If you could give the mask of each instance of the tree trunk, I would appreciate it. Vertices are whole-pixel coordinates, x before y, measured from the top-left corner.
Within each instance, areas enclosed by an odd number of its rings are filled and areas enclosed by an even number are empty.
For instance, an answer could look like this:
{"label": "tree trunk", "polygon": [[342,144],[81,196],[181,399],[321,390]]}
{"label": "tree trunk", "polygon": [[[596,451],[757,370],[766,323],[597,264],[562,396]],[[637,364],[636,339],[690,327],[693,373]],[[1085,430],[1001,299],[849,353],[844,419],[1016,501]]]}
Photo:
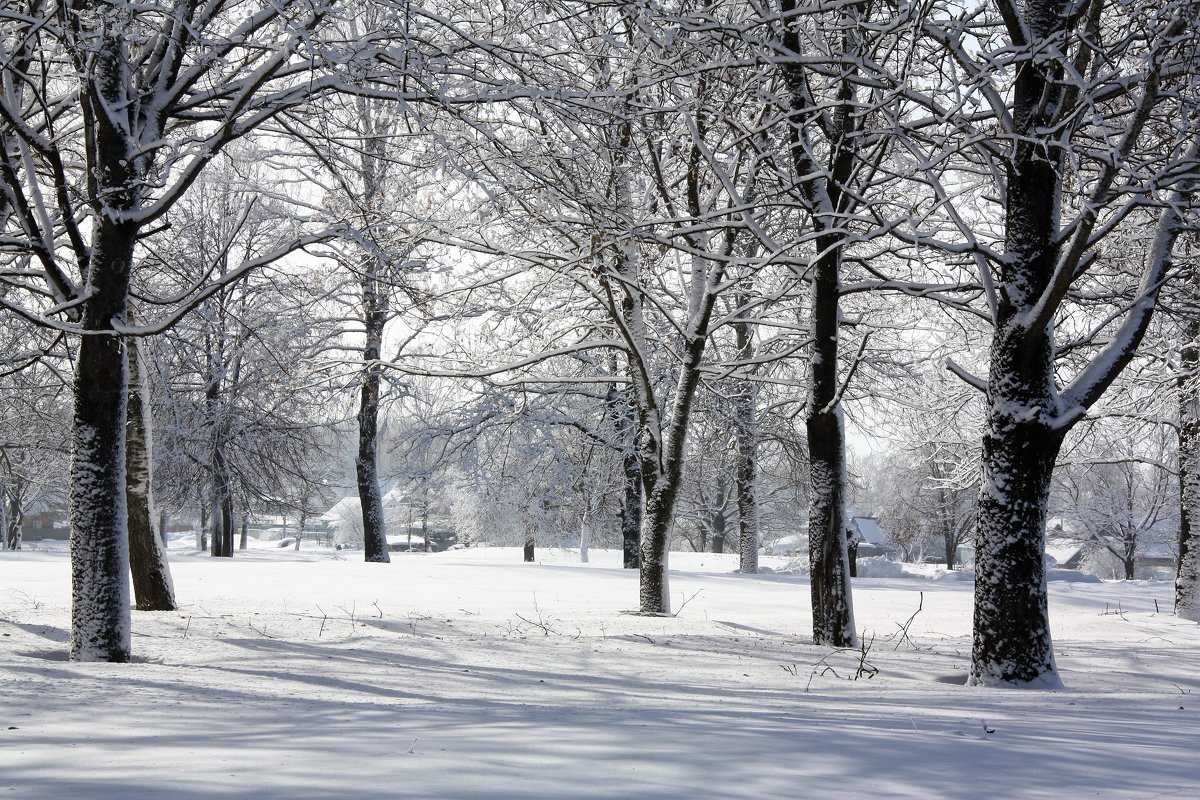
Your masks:
{"label": "tree trunk", "polygon": [[982,486],[979,507],[971,684],[994,685],[1037,682],[1049,686],[1058,685],[1049,626],[1044,556],[1046,511],[1051,475],[1061,440],[1060,435],[1020,412],[1021,407],[998,399],[992,401],[987,434],[984,439]]}
{"label": "tree trunk", "polygon": [[624,486],[620,508],[620,547],[622,551],[622,563],[626,570],[636,570],[640,561],[640,555],[642,539],[642,460],[637,454],[637,445],[635,439],[635,427],[630,421],[628,437],[622,461],[622,474]]}
{"label": "tree trunk", "polygon": [[213,528],[210,553],[211,557],[233,557],[233,495],[231,481],[227,463],[219,447],[214,451],[213,464],[213,508],[211,516]]}
{"label": "tree trunk", "polygon": [[[1052,325],[1030,327],[1029,318],[1053,276],[1060,247],[1058,233],[1062,151],[1041,134],[1055,110],[1046,93],[1056,93],[1049,76],[1031,59],[1021,62],[1014,80],[1012,126],[1018,138],[1006,167],[1005,262],[1001,263],[987,389],[988,411],[983,447],[978,532],[971,684],[994,685],[1039,683],[1050,686],[1061,685],[1055,669],[1048,613],[1044,554],[1048,493],[1054,465],[1064,431],[1049,427],[1060,412],[1054,374]],[[1049,41],[1054,27],[1062,27],[1065,4],[1059,0],[1031,2],[1027,9],[1035,42]]]}
{"label": "tree trunk", "polygon": [[824,253],[813,266],[813,278],[810,308],[814,339],[806,429],[810,466],[809,530],[810,578],[814,644],[841,647],[854,646],[856,639],[846,535],[845,490],[846,482],[845,441],[838,383],[838,348],[840,255],[836,238],[824,236],[817,241]]}
{"label": "tree trunk", "polygon": [[580,563],[589,563],[589,555],[591,524],[591,509],[586,500],[585,503],[585,509],[581,523],[580,536]]}
{"label": "tree trunk", "polygon": [[526,563],[532,563],[536,561],[535,542],[534,534],[532,527],[527,527],[525,533],[525,538],[523,550],[523,561]]}
{"label": "tree trunk", "polygon": [[[736,455],[735,490],[738,513],[738,537],[739,571],[745,574],[754,574],[758,572],[759,543],[757,492],[757,442],[756,393],[750,380],[741,380],[734,398],[734,440]],[[738,360],[747,364],[753,355],[751,324],[740,320],[734,327],[738,350]],[[745,306],[743,299],[739,297],[739,306]]]}
{"label": "tree trunk", "polygon": [[[128,374],[123,339],[111,332],[113,320],[124,320],[135,231],[101,215],[97,220],[88,268],[91,293],[83,305],[84,329],[102,332],[81,337],[74,386],[73,444],[70,483],[72,602],[70,653],[71,660],[127,662],[131,654],[131,635],[125,457],[125,435]],[[99,145],[107,165],[127,156],[122,143],[114,140],[116,134],[102,125]],[[116,70],[118,66],[106,63],[104,68]]]}
{"label": "tree trunk", "polygon": [[728,501],[728,480],[723,474],[718,477],[716,492],[717,507],[709,513],[709,527],[712,532],[712,552],[718,554],[724,553],[728,524],[728,520],[725,512]]}
{"label": "tree trunk", "polygon": [[639,587],[639,603],[641,612],[648,614],[671,614],[668,564],[668,553],[670,518],[674,497],[665,497],[659,492],[647,492],[646,512],[643,527],[640,554]]}
{"label": "tree trunk", "polygon": [[14,551],[22,549],[23,539],[23,521],[24,509],[22,505],[20,494],[20,485],[18,484],[6,502],[0,498],[0,505],[4,505],[6,511],[4,524],[0,531],[0,536],[4,537],[7,549]]}
{"label": "tree trunk", "polygon": [[378,476],[378,417],[381,383],[381,368],[379,363],[383,332],[387,312],[386,293],[379,284],[377,272],[379,265],[373,258],[362,278],[363,310],[366,333],[366,341],[363,352],[364,365],[358,416],[359,445],[355,462],[357,483],[363,519],[364,557],[366,562],[387,563],[390,559],[387,543],[382,497]]}
{"label": "tree trunk", "polygon": [[1175,613],[1182,618],[1200,622],[1200,545],[1194,537],[1200,532],[1200,270],[1193,265],[1181,284],[1188,297],[1182,305],[1184,310],[1180,371],[1177,381],[1179,425],[1178,430],[1178,467],[1180,491],[1180,527],[1179,560],[1176,582]]}
{"label": "tree trunk", "polygon": [[154,529],[155,518],[152,493],[152,439],[148,417],[148,391],[144,382],[138,340],[131,338],[126,340],[129,376],[126,434],[126,455],[129,552],[136,609],[146,611],[171,611],[177,608],[166,550],[160,533]]}
{"label": "tree trunk", "polygon": [[244,551],[248,549],[248,516],[244,513],[241,519],[240,534],[239,549]]}
{"label": "tree trunk", "polygon": [[956,567],[957,542],[955,538],[952,534],[948,533],[945,537],[944,542],[944,552],[946,564],[948,570],[952,570]]}
{"label": "tree trunk", "polygon": [[199,512],[196,533],[196,549],[202,553],[209,548],[209,503],[208,499],[201,497],[199,505]]}

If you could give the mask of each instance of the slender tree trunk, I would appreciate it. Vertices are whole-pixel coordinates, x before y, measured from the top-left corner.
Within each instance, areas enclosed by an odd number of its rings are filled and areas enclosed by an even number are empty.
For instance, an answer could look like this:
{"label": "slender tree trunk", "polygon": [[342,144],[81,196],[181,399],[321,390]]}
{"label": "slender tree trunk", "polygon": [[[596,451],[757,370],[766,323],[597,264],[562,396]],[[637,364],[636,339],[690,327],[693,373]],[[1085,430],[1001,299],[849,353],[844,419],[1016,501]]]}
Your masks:
{"label": "slender tree trunk", "polygon": [[239,549],[244,551],[248,549],[248,516],[244,513],[241,518],[240,533]]}
{"label": "slender tree trunk", "polygon": [[126,455],[129,552],[136,609],[146,611],[170,611],[177,609],[165,545],[161,536],[154,528],[155,517],[152,493],[152,439],[148,417],[148,392],[144,382],[138,340],[131,338],[126,341],[128,352],[129,388],[126,433]]}
{"label": "slender tree trunk", "polygon": [[837,240],[822,236],[818,241],[824,253],[813,266],[810,312],[814,338],[806,428],[810,467],[809,526],[810,579],[814,644],[837,647],[853,646],[856,641],[846,534],[845,489],[846,483],[845,440],[838,382],[838,349],[840,253]]}
{"label": "slender tree trunk", "polygon": [[0,534],[5,538],[7,549],[14,551],[22,549],[23,539],[23,523],[24,509],[21,499],[21,487],[19,483],[6,501],[0,499],[0,505],[4,506],[6,511],[4,527],[0,529]]}
{"label": "slender tree trunk", "polygon": [[384,325],[387,313],[386,292],[379,284],[378,262],[372,259],[362,279],[364,321],[366,328],[366,342],[363,353],[364,364],[358,416],[359,444],[355,462],[357,482],[363,518],[364,556],[367,562],[386,563],[391,560],[387,545],[382,496],[378,476],[378,418],[381,383],[381,368],[379,363]]}
{"label": "slender tree trunk", "polygon": [[589,563],[590,533],[591,535],[591,510],[590,501],[585,499],[585,506],[580,529],[580,563]]}
{"label": "slender tree trunk", "polygon": [[196,530],[196,546],[199,551],[203,552],[208,549],[207,535],[208,517],[208,506],[206,498],[201,497],[198,504],[198,526]]}
{"label": "slender tree trunk", "polygon": [[640,540],[643,512],[643,487],[640,458],[638,453],[633,393],[611,387],[608,396],[610,413],[616,424],[616,434],[623,447],[622,458],[622,472],[623,488],[620,512],[620,523],[622,543],[623,567],[627,569],[638,569]]}
{"label": "slender tree trunk", "polygon": [[1180,371],[1177,381],[1179,413],[1178,467],[1180,491],[1180,527],[1179,560],[1176,582],[1175,613],[1182,618],[1200,622],[1200,543],[1195,538],[1200,532],[1200,271],[1194,265],[1181,284],[1188,296],[1184,304]]}
{"label": "slender tree trunk", "polygon": [[[735,489],[738,512],[738,537],[739,571],[745,574],[757,574],[759,563],[759,537],[757,491],[757,445],[756,392],[750,380],[740,380],[734,398],[734,441],[736,454]],[[734,326],[739,362],[748,363],[753,354],[752,330],[749,321],[738,321]],[[739,297],[738,304],[744,308],[746,298]]]}

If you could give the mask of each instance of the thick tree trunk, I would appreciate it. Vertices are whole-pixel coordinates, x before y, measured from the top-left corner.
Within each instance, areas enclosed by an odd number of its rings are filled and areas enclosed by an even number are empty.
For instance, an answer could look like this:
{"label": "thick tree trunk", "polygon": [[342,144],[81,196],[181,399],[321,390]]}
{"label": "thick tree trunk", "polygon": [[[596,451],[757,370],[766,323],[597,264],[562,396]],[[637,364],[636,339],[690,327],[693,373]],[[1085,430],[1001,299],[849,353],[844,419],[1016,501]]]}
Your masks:
{"label": "thick tree trunk", "polygon": [[669,529],[674,498],[672,494],[659,491],[648,491],[640,552],[639,583],[639,603],[641,612],[648,614],[671,614],[668,563]]}
{"label": "thick tree trunk", "polygon": [[977,538],[973,652],[970,683],[982,685],[1027,684],[1058,685],[1049,623],[1045,571],[1045,527],[1050,481],[1061,438],[1013,402],[994,399],[989,417],[989,430],[984,440],[982,480]]}
{"label": "thick tree trunk", "polygon": [[[982,478],[978,514],[973,656],[969,683],[987,685],[1024,684],[1060,685],[1054,662],[1048,612],[1044,554],[1048,494],[1054,464],[1065,430],[1052,428],[1060,411],[1054,377],[1052,325],[1030,326],[1032,311],[1049,285],[1057,261],[1062,152],[1042,134],[1055,110],[1046,94],[1061,91],[1032,59],[1021,63],[1014,82],[1013,127],[1019,137],[1006,170],[1005,260],[1000,267],[987,390],[989,408],[982,455]],[[1026,7],[1035,42],[1045,41],[1064,23],[1065,1],[1037,0]]]}
{"label": "thick tree trunk", "polygon": [[1195,539],[1200,532],[1200,271],[1193,266],[1189,275],[1181,284],[1189,296],[1183,305],[1186,315],[1183,321],[1180,373],[1177,382],[1179,413],[1178,467],[1180,491],[1180,527],[1179,562],[1176,580],[1175,613],[1182,618],[1200,622],[1200,543]]}
{"label": "thick tree trunk", "polygon": [[152,440],[147,411],[147,391],[139,358],[139,347],[136,338],[126,341],[128,352],[129,388],[126,431],[126,455],[129,551],[136,609],[146,611],[169,611],[177,609],[166,550],[161,535],[154,528],[155,517],[152,494]]}
{"label": "thick tree trunk", "polygon": [[0,536],[4,537],[7,549],[14,551],[22,549],[23,539],[23,517],[24,511],[19,494],[19,486],[14,489],[7,502],[0,498],[0,505],[4,506],[4,523],[0,530]]}
{"label": "thick tree trunk", "polygon": [[[88,271],[92,293],[84,305],[84,328],[99,332],[81,337],[74,386],[73,446],[70,479],[70,506],[72,581],[72,610],[70,656],[73,660],[126,662],[131,656],[131,636],[125,458],[125,434],[128,374],[123,340],[112,332],[113,321],[124,319],[135,231],[101,217],[97,221]],[[120,144],[105,140],[99,145],[125,154]]]}
{"label": "thick tree trunk", "polygon": [[377,273],[378,263],[373,260],[362,278],[363,304],[366,339],[363,354],[364,365],[358,416],[359,445],[355,462],[357,483],[363,519],[364,557],[366,562],[385,563],[391,561],[387,543],[382,497],[378,476],[378,417],[381,383],[381,368],[379,363],[383,332],[387,311],[387,294],[379,285]]}

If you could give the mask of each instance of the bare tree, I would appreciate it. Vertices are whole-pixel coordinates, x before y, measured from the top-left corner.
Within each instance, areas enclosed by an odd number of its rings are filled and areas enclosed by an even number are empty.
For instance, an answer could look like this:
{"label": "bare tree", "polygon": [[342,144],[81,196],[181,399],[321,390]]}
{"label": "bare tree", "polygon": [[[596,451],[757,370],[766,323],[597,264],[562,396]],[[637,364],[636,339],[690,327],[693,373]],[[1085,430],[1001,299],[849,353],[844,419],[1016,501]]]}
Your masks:
{"label": "bare tree", "polygon": [[[315,72],[321,55],[311,49],[330,8],[301,2],[263,3],[252,0],[221,4],[179,0],[167,4],[86,0],[63,4],[32,0],[6,21],[0,112],[7,142],[0,152],[0,180],[5,186],[7,248],[29,267],[4,273],[11,290],[0,302],[10,312],[78,336],[71,492],[73,604],[70,654],[77,660],[127,661],[130,650],[124,447],[127,371],[122,335],[160,330],[172,320],[151,318],[138,330],[125,322],[136,245],[171,210],[219,151],[281,112],[334,85],[337,79]],[[205,283],[187,287],[174,300],[180,313],[206,294]],[[265,254],[259,261],[272,261],[279,254]]]}
{"label": "bare tree", "polygon": [[1180,360],[1177,378],[1178,406],[1178,464],[1180,511],[1179,563],[1176,581],[1176,614],[1186,619],[1200,622],[1200,537],[1200,270],[1194,257],[1187,262],[1186,272],[1179,284],[1183,296],[1180,332]]}
{"label": "bare tree", "polygon": [[[1194,69],[1198,19],[1190,2],[1169,0],[1134,7],[1098,0],[1078,6],[1062,0],[999,1],[966,16],[953,10],[927,17],[922,30],[946,57],[919,62],[930,67],[905,95],[932,116],[909,120],[912,175],[925,182],[932,203],[897,234],[922,247],[937,248],[949,257],[974,262],[992,330],[988,378],[979,379],[956,367],[962,377],[986,393],[988,405],[979,511],[972,684],[1058,684],[1048,617],[1043,555],[1048,495],[1054,464],[1065,435],[1096,403],[1131,360],[1150,321],[1161,286],[1169,277],[1176,239],[1191,223],[1189,206],[1195,186],[1198,146]],[[1111,247],[1141,239],[1143,255],[1122,273]],[[920,130],[932,130],[939,118],[954,121],[953,148],[934,143]],[[1107,275],[1106,306],[1087,305],[1088,286]],[[924,91],[923,80],[952,94],[945,102]],[[1088,331],[1063,342],[1058,338],[1085,319]],[[945,240],[926,234],[935,218],[944,222]],[[998,229],[987,218],[989,197],[997,198]],[[950,106],[971,111],[944,116]]]}

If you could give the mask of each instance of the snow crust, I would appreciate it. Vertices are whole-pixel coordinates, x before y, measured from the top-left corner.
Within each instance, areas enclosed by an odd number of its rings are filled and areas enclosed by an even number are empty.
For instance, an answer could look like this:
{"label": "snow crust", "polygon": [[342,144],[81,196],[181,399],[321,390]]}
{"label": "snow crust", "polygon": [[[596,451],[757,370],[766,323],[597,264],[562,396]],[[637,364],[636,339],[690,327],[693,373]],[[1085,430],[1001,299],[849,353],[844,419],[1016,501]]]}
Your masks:
{"label": "snow crust", "polygon": [[[856,611],[877,677],[852,680],[860,654],[811,645],[807,577],[779,573],[739,574],[737,555],[671,553],[675,617],[636,617],[637,577],[613,551],[591,550],[591,563],[579,564],[577,551],[539,549],[540,562],[522,565],[519,547],[402,554],[385,566],[309,547],[299,552],[263,545],[225,560],[177,548],[172,554],[180,611],[133,613],[134,664],[67,662],[71,575],[65,551],[0,552],[0,778],[0,793],[18,798],[354,798],[715,799],[804,797],[963,798],[995,786],[1005,798],[1200,796],[1194,746],[1200,734],[1200,626],[1170,615],[1170,582],[1048,582],[1059,667],[1067,689],[1035,692],[965,686],[971,647],[971,581],[939,579],[934,565],[906,565],[902,578],[859,578],[854,584]],[[764,568],[781,571],[787,559],[763,557]]]}

